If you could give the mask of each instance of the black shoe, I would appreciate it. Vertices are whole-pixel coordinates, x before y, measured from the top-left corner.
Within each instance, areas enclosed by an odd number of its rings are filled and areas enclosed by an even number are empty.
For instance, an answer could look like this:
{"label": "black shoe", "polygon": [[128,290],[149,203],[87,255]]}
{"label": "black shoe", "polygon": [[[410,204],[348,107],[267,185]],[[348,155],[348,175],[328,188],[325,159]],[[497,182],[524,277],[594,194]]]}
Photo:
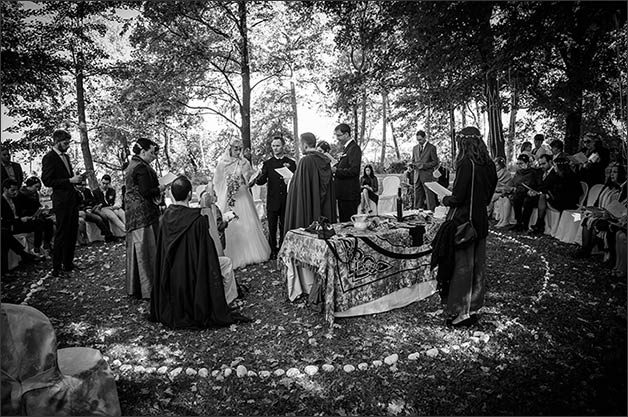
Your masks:
{"label": "black shoe", "polygon": [[270,256],[270,260],[276,260],[277,258],[277,252],[272,252]]}
{"label": "black shoe", "polygon": [[460,322],[454,324],[452,319],[447,319],[446,322],[446,326],[452,328],[463,328],[470,327],[474,325],[478,322],[478,318],[477,314],[473,314],[468,318]]}
{"label": "black shoe", "polygon": [[42,258],[36,255],[26,252],[22,252],[24,253],[20,254],[22,264],[32,264],[32,263],[40,261]]}
{"label": "black shoe", "polygon": [[80,269],[76,264],[72,263],[71,265],[63,268],[65,272],[71,272],[75,270],[80,270]]}
{"label": "black shoe", "polygon": [[112,235],[107,235],[109,236],[105,236],[105,242],[115,242],[119,239],[116,236]]}
{"label": "black shoe", "polygon": [[576,251],[575,251],[572,256],[576,259],[582,259],[587,258],[590,256],[590,252],[580,249]]}

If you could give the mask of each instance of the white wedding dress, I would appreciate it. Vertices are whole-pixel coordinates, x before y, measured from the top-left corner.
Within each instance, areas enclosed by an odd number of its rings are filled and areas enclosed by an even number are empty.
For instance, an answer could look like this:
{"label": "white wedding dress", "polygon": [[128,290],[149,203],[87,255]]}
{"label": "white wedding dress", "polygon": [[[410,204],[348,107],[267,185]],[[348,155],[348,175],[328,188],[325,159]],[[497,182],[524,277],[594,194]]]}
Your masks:
{"label": "white wedding dress", "polygon": [[230,258],[234,269],[248,265],[268,261],[271,251],[247,184],[253,172],[251,165],[246,159],[224,155],[218,163],[214,177],[214,184],[217,196],[217,203],[224,216],[227,211],[234,211],[238,217],[230,221],[225,231],[226,244],[225,255]]}

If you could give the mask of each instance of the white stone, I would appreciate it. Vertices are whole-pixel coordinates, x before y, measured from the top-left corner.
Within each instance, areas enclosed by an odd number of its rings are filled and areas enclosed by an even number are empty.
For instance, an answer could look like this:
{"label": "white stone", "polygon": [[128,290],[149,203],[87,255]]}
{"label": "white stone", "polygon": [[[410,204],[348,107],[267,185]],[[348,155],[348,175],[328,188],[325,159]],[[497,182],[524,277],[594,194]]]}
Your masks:
{"label": "white stone", "polygon": [[247,374],[247,376],[252,377],[256,377],[257,375],[257,373],[251,370],[249,370]]}
{"label": "white stone", "polygon": [[417,352],[415,352],[408,355],[408,359],[412,361],[420,359],[419,358],[420,354]]}
{"label": "white stone", "polygon": [[197,373],[197,371],[192,368],[187,368],[185,372],[187,375],[192,376],[196,375]]}
{"label": "white stone", "polygon": [[470,346],[470,342],[464,342],[462,343],[461,343],[460,347],[465,348],[469,346]]}
{"label": "white stone", "polygon": [[473,334],[474,338],[475,337],[481,338],[484,334],[483,332],[479,331],[475,331]]}
{"label": "white stone", "polygon": [[216,377],[216,381],[224,381],[225,377],[224,379],[223,375],[219,375]]}
{"label": "white stone", "polygon": [[114,366],[118,367],[122,364],[120,360],[117,359],[113,361],[111,365]]}
{"label": "white stone", "polygon": [[318,367],[314,365],[309,365],[305,367],[304,371],[307,375],[312,376],[318,373]]}
{"label": "white stone", "polygon": [[134,372],[139,373],[145,372],[145,368],[143,366],[139,365],[138,365],[134,367]]}
{"label": "white stone", "polygon": [[363,362],[363,363],[358,364],[358,369],[363,371],[368,369],[368,364]]}
{"label": "white stone", "polygon": [[274,371],[274,375],[280,377],[278,376],[282,376],[286,373],[285,372],[283,369],[279,368]]}
{"label": "white stone", "polygon": [[488,342],[490,338],[491,337],[487,334],[485,334],[480,337],[480,340],[485,343],[489,343]]}
{"label": "white stone", "polygon": [[109,361],[110,358],[107,356],[103,356],[103,358],[106,362],[110,362]]}
{"label": "white stone", "polygon": [[262,378],[267,378],[272,374],[268,371],[264,370],[259,372],[259,376]]}
{"label": "white stone", "polygon": [[384,361],[387,365],[391,365],[395,364],[398,360],[398,354],[394,354],[387,356],[384,360]]}
{"label": "white stone", "polygon": [[204,368],[200,368],[202,369],[199,369],[198,374],[200,377],[204,378],[208,377],[209,373],[208,369]]}
{"label": "white stone", "polygon": [[300,370],[296,368],[291,368],[286,371],[286,376],[290,378],[292,378],[300,376],[301,374]]}
{"label": "white stone", "polygon": [[327,364],[323,364],[322,366],[322,370],[325,372],[331,372],[335,369],[333,365]]}
{"label": "white stone", "polygon": [[382,366],[382,361],[380,360],[374,360],[372,363],[374,367],[378,367]]}
{"label": "white stone", "polygon": [[134,368],[130,365],[128,364],[124,364],[119,367],[120,371],[123,372],[128,371],[133,369]]}
{"label": "white stone", "polygon": [[477,337],[472,336],[472,337],[469,338],[471,342],[478,343],[480,342],[480,339]]}
{"label": "white stone", "polygon": [[354,371],[355,369],[356,368],[352,365],[348,364],[343,366],[343,370],[348,373],[350,373]]}
{"label": "white stone", "polygon": [[211,376],[215,378],[216,377],[220,374],[220,370],[214,370],[211,372]]}
{"label": "white stone", "polygon": [[182,367],[178,367],[171,371],[170,370],[169,376],[173,378],[179,375],[183,370],[183,368]]}
{"label": "white stone", "polygon": [[231,368],[226,368],[223,373],[224,377],[229,377],[232,373],[233,372]]}
{"label": "white stone", "polygon": [[246,376],[248,371],[246,367],[243,365],[238,365],[236,369],[236,374],[238,378],[240,378]]}
{"label": "white stone", "polygon": [[429,357],[435,357],[437,356],[439,352],[437,348],[433,348],[426,351],[426,355]]}
{"label": "white stone", "polygon": [[159,368],[158,367],[157,372],[159,374],[164,374],[166,373],[168,369],[167,366],[163,366]]}
{"label": "white stone", "polygon": [[446,347],[444,347],[440,349],[442,353],[447,354],[448,354],[450,353],[450,349]]}

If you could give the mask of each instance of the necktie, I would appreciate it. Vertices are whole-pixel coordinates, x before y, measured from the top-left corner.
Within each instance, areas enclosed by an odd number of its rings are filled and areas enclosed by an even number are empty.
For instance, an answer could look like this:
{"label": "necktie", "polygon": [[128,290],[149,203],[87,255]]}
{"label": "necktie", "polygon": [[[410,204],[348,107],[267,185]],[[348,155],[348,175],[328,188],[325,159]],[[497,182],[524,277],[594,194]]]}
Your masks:
{"label": "necktie", "polygon": [[61,158],[69,174],[72,175],[71,169],[70,166],[69,158],[66,153],[62,153],[61,156]]}

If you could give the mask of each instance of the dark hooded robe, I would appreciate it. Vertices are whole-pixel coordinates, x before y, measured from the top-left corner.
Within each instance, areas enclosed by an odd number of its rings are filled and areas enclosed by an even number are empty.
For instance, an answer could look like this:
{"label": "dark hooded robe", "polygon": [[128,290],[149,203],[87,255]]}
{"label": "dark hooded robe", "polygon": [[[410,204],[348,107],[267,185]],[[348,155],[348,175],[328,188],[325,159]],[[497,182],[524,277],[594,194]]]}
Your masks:
{"label": "dark hooded robe", "polygon": [[155,281],[152,292],[150,317],[152,321],[158,321],[171,328],[201,328],[230,325],[236,321],[230,312],[225,298],[223,280],[217,253],[213,240],[210,235],[208,217],[201,215],[200,208],[191,208],[179,205],[171,205],[165,211],[160,221],[157,248]]}
{"label": "dark hooded robe", "polygon": [[335,203],[332,197],[332,173],[329,159],[320,152],[311,150],[306,152],[298,163],[297,168],[290,182],[287,199],[284,232],[286,233],[290,230],[303,227],[307,227],[315,220],[322,216],[326,217],[333,224],[336,220]]}

